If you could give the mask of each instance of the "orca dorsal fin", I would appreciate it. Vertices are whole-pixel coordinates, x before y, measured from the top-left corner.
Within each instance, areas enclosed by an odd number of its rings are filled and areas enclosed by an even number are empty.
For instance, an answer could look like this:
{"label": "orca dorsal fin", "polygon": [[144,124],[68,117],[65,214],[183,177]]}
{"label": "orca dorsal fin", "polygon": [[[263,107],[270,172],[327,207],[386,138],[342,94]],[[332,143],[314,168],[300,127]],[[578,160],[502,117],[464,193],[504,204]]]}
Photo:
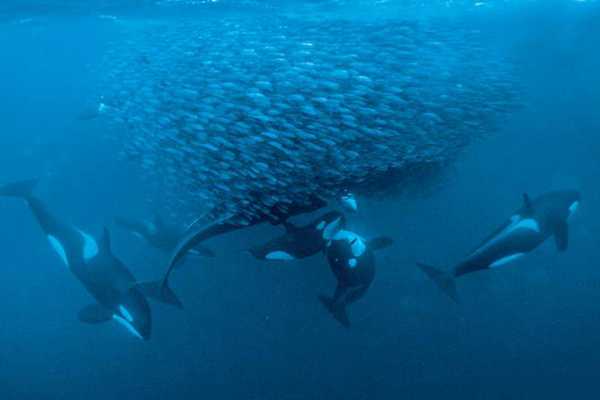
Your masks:
{"label": "orca dorsal fin", "polygon": [[522,198],[523,196],[523,201],[524,207],[526,211],[531,212],[533,211],[533,206],[529,195],[527,194],[529,193],[523,193]]}
{"label": "orca dorsal fin", "polygon": [[102,251],[103,252],[107,253],[111,253],[111,241],[110,232],[107,227],[103,227],[103,232],[100,243],[100,247]]}
{"label": "orca dorsal fin", "polygon": [[567,250],[569,242],[569,235],[568,226],[565,220],[564,222],[559,223],[556,228],[554,233],[555,239],[556,244],[558,251],[562,252]]}

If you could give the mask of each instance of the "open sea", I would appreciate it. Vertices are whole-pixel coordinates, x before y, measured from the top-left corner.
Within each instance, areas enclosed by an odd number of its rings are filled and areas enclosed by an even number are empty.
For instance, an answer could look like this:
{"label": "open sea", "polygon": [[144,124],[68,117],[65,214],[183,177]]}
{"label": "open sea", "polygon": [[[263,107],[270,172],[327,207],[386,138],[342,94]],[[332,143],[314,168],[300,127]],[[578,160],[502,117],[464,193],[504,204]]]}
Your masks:
{"label": "open sea", "polygon": [[[600,394],[600,161],[600,2],[591,0],[1,0],[0,13],[0,400],[219,399],[253,400],[522,399],[596,399]],[[577,201],[545,208],[538,196],[564,190],[578,191]],[[180,249],[205,226],[227,226],[233,229],[195,242],[197,252]],[[327,210],[343,213],[344,228],[319,219]],[[360,294],[358,301],[331,299],[336,288]],[[342,277],[366,270],[375,275],[354,285]],[[453,268],[465,260],[478,271],[459,277]],[[284,239],[260,257],[255,249],[281,235]],[[428,276],[416,263],[432,264],[443,278]],[[483,252],[492,252],[488,261],[474,260]],[[160,280],[171,263],[174,267],[169,279]],[[32,179],[27,190],[13,183]],[[315,243],[308,255],[294,252]],[[459,293],[454,302],[448,284]]]}

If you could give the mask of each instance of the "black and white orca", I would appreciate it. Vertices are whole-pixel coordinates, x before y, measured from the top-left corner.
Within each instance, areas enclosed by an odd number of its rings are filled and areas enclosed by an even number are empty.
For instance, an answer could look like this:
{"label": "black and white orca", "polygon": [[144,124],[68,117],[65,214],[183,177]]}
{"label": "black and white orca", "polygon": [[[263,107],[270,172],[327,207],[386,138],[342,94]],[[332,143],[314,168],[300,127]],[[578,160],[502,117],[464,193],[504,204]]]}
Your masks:
{"label": "black and white orca", "polygon": [[[138,220],[121,217],[115,217],[115,224],[147,242],[153,248],[167,252],[172,251],[177,245],[185,230],[176,225],[166,223],[157,213],[152,220]],[[215,257],[214,252],[206,247],[199,245],[189,251],[190,254],[204,257]]]}
{"label": "black and white orca", "polygon": [[443,271],[421,263],[417,264],[437,285],[444,292],[454,300],[458,301],[455,283],[455,278],[474,272],[486,269],[494,269],[510,263],[522,257],[535,249],[550,237],[554,236],[558,251],[566,251],[569,242],[568,221],[579,207],[581,199],[580,193],[576,191],[556,191],[542,195],[532,201],[527,194],[523,194],[523,206],[519,209],[501,226],[487,238],[464,260],[450,271]]}
{"label": "black and white orca", "polygon": [[348,230],[340,229],[332,235],[326,237],[328,240],[325,250],[326,257],[331,269],[337,280],[337,285],[333,297],[319,296],[321,302],[339,323],[348,328],[350,327],[350,321],[347,314],[347,306],[357,301],[365,295],[374,279],[376,270],[375,268],[376,260],[374,252],[387,247],[393,244],[393,240],[387,237],[380,237],[366,241],[362,236]]}
{"label": "black and white orca", "polygon": [[189,252],[208,239],[228,233],[265,223],[276,225],[284,224],[290,218],[302,214],[316,211],[327,206],[327,202],[317,196],[312,196],[310,200],[305,204],[294,205],[277,203],[271,207],[268,213],[254,215],[249,221],[240,215],[228,216],[207,226],[201,224],[201,219],[191,225],[174,250],[163,278],[158,281],[140,283],[136,286],[147,296],[161,302],[183,308],[183,305],[169,285],[170,274]]}
{"label": "black and white orca", "polygon": [[0,196],[15,197],[25,200],[46,236],[51,247],[57,254],[65,265],[83,285],[96,301],[79,311],[79,318],[83,323],[94,324],[110,321],[114,321],[123,326],[136,337],[145,340],[150,339],[152,327],[151,311],[147,301],[143,294],[133,286],[136,281],[134,277],[121,261],[112,254],[109,233],[106,228],[102,237],[99,241],[91,235],[80,229],[62,222],[48,212],[43,203],[32,194],[38,181],[32,180],[10,184],[0,187]]}
{"label": "black and white orca", "polygon": [[327,225],[335,221],[339,221],[336,224],[341,227],[345,224],[345,218],[343,214],[337,211],[333,211],[323,215],[304,226],[296,226],[289,222],[283,224],[286,230],[285,234],[273,239],[262,245],[250,248],[249,252],[258,259],[263,260],[271,260],[288,261],[306,258],[314,255],[323,250],[326,243],[323,233]]}

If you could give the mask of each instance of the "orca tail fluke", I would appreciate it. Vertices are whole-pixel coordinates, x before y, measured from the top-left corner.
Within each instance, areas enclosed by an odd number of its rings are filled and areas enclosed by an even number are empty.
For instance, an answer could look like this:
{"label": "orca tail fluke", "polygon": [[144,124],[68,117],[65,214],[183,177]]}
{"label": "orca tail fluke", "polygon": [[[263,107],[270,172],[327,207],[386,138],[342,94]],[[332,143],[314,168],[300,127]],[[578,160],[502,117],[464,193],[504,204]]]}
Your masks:
{"label": "orca tail fluke", "polygon": [[164,280],[160,280],[160,281],[142,282],[135,285],[145,296],[156,301],[169,305],[174,306],[180,309],[183,309],[183,305],[173,290],[169,286],[168,281]]}
{"label": "orca tail fluke", "polygon": [[441,291],[449,297],[456,303],[458,303],[459,299],[456,287],[454,276],[451,272],[445,271],[439,269],[426,264],[421,263],[417,263],[417,265],[438,287]]}
{"label": "orca tail fluke", "polygon": [[13,197],[28,199],[33,195],[33,191],[37,185],[39,179],[31,179],[7,184],[0,187],[0,196]]}
{"label": "orca tail fluke", "polygon": [[351,324],[347,314],[345,304],[340,304],[335,302],[334,299],[326,296],[320,295],[319,298],[320,301],[323,305],[332,315],[340,324],[346,328],[350,328]]}

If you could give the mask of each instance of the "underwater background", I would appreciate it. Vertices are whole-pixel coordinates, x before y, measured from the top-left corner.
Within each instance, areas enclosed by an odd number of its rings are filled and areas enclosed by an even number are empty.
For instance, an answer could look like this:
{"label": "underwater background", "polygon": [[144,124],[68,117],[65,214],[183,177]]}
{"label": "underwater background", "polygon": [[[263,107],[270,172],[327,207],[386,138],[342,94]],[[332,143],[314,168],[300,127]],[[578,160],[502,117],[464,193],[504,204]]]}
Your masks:
{"label": "underwater background", "polygon": [[[218,257],[186,263],[173,277],[173,286],[186,305],[183,311],[152,303],[154,327],[151,341],[143,342],[110,324],[87,326],[77,320],[77,313],[91,299],[52,251],[23,202],[3,198],[0,202],[0,246],[2,254],[0,349],[0,398],[5,399],[207,398],[214,399],[310,399],[465,398],[490,399],[595,397],[600,357],[600,275],[597,258],[600,217],[594,205],[600,200],[600,73],[600,4],[594,1],[268,1],[3,1],[0,8],[0,183],[35,177],[42,179],[37,193],[57,215],[98,235],[104,225],[112,228],[114,252],[141,281],[161,276],[169,257],[112,225],[113,216],[150,216],[159,206],[169,208],[167,215],[175,215],[182,205],[171,200],[185,193],[163,191],[126,152],[132,129],[104,118],[79,118],[82,112],[99,101],[110,64],[125,40],[134,49],[139,35],[124,36],[124,31],[142,31],[147,23],[220,25],[227,18],[258,24],[275,17],[310,25],[344,23],[369,29],[369,23],[404,21],[455,26],[477,32],[478,40],[510,69],[514,106],[488,134],[476,137],[446,164],[442,176],[419,190],[379,196],[359,195],[359,212],[349,217],[350,225],[368,237],[384,234],[394,239],[394,246],[377,254],[377,276],[366,297],[351,308],[352,329],[343,329],[323,309],[316,295],[330,292],[336,282],[322,256],[291,263],[260,263],[242,251],[270,237],[281,228],[268,225],[250,228],[209,242]],[[511,267],[470,276],[459,283],[461,302],[458,306],[443,296],[415,265],[418,260],[451,267],[521,203],[521,194],[573,188],[582,191],[582,207],[570,227],[569,251],[559,254],[551,240]],[[195,210],[185,209],[183,220]]]}

